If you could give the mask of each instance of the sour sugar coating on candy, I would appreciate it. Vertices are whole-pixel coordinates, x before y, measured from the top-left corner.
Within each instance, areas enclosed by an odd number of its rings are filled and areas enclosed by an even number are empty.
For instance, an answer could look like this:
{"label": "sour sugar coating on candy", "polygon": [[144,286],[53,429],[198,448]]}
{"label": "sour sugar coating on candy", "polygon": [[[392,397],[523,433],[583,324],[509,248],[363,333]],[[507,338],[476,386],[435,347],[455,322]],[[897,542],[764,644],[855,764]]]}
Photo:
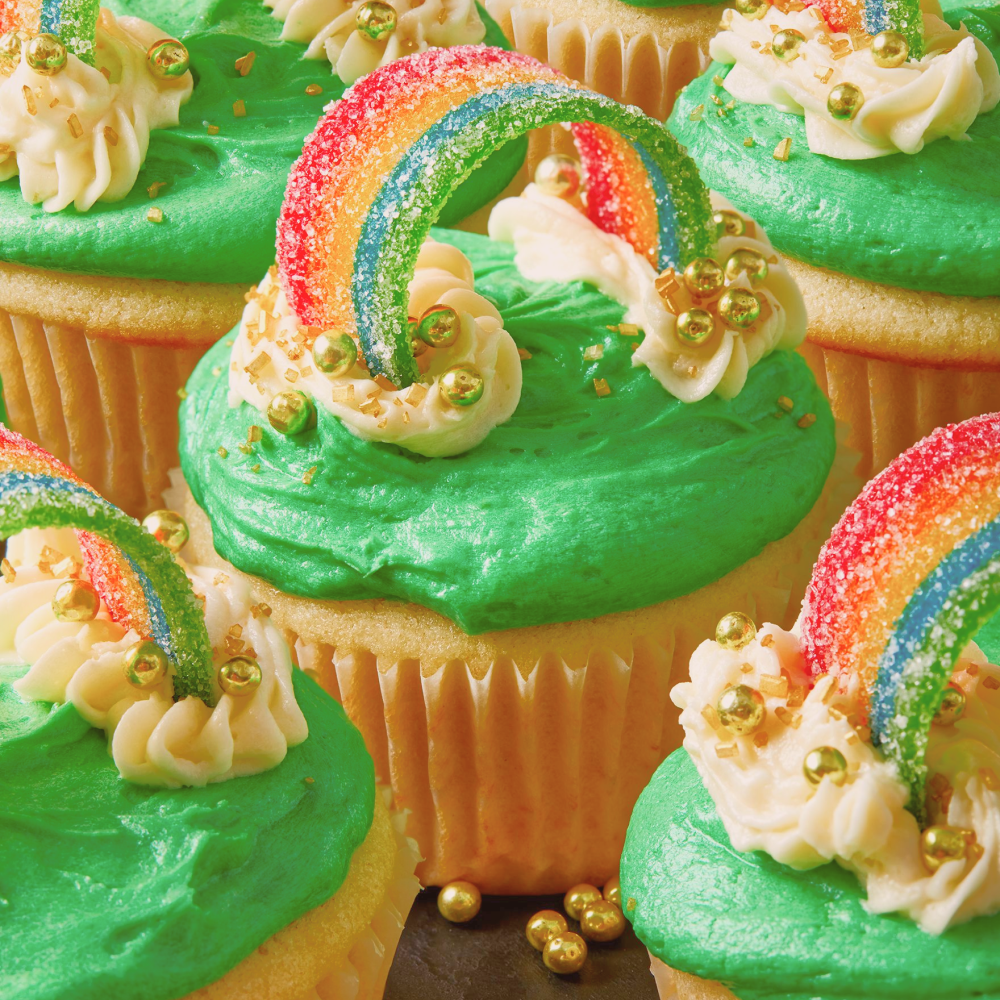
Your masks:
{"label": "sour sugar coating on candy", "polygon": [[88,574],[115,620],[153,640],[165,651],[175,668],[174,690],[176,697],[196,696],[210,706],[215,705],[214,675],[211,650],[201,607],[186,575],[169,550],[133,520],[98,495],[55,458],[16,434],[0,426],[0,537],[8,537],[29,528],[66,527],[76,528],[88,562]]}
{"label": "sour sugar coating on candy", "polygon": [[[694,165],[663,126],[636,111],[580,88],[530,57],[479,46],[430,51],[400,60],[363,78],[334,106],[309,141],[292,173],[279,225],[278,258],[281,281],[291,305],[303,324],[356,331],[370,369],[403,388],[419,378],[407,325],[407,286],[420,248],[440,210],[456,187],[496,148],[534,128],[565,121],[592,125],[580,132],[585,173],[607,181],[596,186],[587,210],[600,226],[628,240],[653,261],[683,266],[689,259],[712,252],[714,240],[708,196]],[[611,184],[609,162],[622,170]]]}
{"label": "sour sugar coating on candy", "polygon": [[5,0],[0,6],[0,33],[19,29],[30,35],[42,33],[51,34],[59,38],[67,50],[89,65],[94,65],[94,41],[100,6],[99,0]]}
{"label": "sour sugar coating on candy", "polygon": [[874,35],[887,30],[893,30],[904,36],[908,44],[911,58],[919,59],[924,51],[922,32],[923,25],[919,0],[803,0],[806,6],[815,6],[820,10],[831,29],[856,35],[863,33]]}

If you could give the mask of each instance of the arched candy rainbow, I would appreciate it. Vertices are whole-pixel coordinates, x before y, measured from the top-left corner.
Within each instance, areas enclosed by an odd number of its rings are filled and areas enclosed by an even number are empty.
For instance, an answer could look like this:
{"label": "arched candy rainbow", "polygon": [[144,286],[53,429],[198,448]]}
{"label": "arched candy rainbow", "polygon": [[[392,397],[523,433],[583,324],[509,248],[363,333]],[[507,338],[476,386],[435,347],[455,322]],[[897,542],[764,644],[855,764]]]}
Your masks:
{"label": "arched candy rainbow", "polygon": [[884,30],[895,30],[906,38],[909,48],[910,58],[920,58],[924,51],[922,28],[922,18],[919,0],[803,0],[807,6],[816,6],[821,10],[828,25],[835,31],[857,35],[865,32],[873,36]]}
{"label": "arched candy rainbow", "polygon": [[588,182],[588,213],[598,226],[627,240],[659,269],[713,253],[715,240],[708,195],[695,166],[660,122],[583,88],[531,57],[479,45],[432,50],[392,62],[362,79],[334,105],[309,140],[292,171],[278,228],[278,259],[282,285],[298,318],[306,325],[356,330],[370,370],[403,387],[418,378],[407,325],[407,288],[419,249],[449,194],[496,148],[532,129],[559,122],[572,122]]}
{"label": "arched candy rainbow", "polygon": [[848,688],[857,687],[863,705],[868,709],[873,738],[896,764],[912,792],[910,809],[921,815],[928,733],[957,658],[982,625],[1000,609],[1000,414],[990,414],[936,431],[901,456],[869,484],[839,522],[819,556],[806,596],[802,635],[807,666],[813,675],[836,674]]}
{"label": "arched candy rainbow", "polygon": [[99,0],[0,0],[0,32],[19,30],[31,35],[47,33],[58,36],[68,50],[90,65],[94,65],[94,41],[100,6]]}
{"label": "arched candy rainbow", "polygon": [[99,496],[53,456],[0,425],[0,538],[33,527],[75,527],[87,560],[88,575],[115,619],[158,643],[174,664],[174,692],[177,697],[195,695],[211,706],[215,701],[213,661],[201,604],[196,599],[187,576],[167,549],[135,521]]}

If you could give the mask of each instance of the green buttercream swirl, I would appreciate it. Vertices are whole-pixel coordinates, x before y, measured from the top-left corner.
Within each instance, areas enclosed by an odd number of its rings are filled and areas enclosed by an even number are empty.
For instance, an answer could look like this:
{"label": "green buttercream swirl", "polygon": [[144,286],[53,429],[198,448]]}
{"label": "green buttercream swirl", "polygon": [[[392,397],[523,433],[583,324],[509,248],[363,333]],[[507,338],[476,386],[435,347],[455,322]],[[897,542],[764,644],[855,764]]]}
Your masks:
{"label": "green buttercream swirl", "polygon": [[712,800],[686,751],[678,750],[662,764],[639,799],[630,823],[621,865],[622,897],[636,899],[634,910],[626,911],[639,937],[655,957],[684,972],[724,983],[742,1000],[1000,1000],[1000,963],[997,954],[1000,914],[976,919],[932,937],[902,915],[871,916],[864,908],[865,892],[855,875],[832,863],[807,871],[794,871],[760,852],[743,853],[733,850]]}
{"label": "green buttercream swirl", "polygon": [[331,898],[345,879],[353,852],[364,840],[372,823],[375,791],[373,765],[360,736],[338,705],[301,672],[294,671],[295,694],[311,730],[308,738],[271,771],[200,788],[154,789],[123,781],[108,753],[104,734],[90,726],[72,706],[22,701],[11,685],[27,668],[0,665],[0,996],[8,1000],[174,1000],[218,979],[289,922]]}
{"label": "green buttercream swirl", "polygon": [[[860,278],[907,289],[973,296],[1000,296],[1000,107],[978,117],[968,130],[969,141],[938,139],[913,156],[900,153],[869,160],[838,160],[809,152],[803,119],[767,106],[739,103],[723,117],[714,113],[713,95],[729,101],[729,94],[712,80],[730,69],[715,62],[681,93],[668,125],[696,161],[706,183],[756,219],[778,251],[804,262]],[[962,21],[1000,57],[1000,8],[947,11],[946,20],[955,27]],[[779,141],[793,139],[788,162],[776,161],[772,154]],[[691,121],[691,113],[701,104],[706,110],[700,120]]]}
{"label": "green buttercream swirl", "polygon": [[[181,466],[196,499],[212,520],[218,553],[241,569],[266,579],[286,593],[325,599],[393,598],[432,607],[470,633],[575,620],[646,606],[695,591],[740,565],[795,528],[815,503],[828,476],[835,450],[834,424],[828,405],[799,355],[778,351],[751,369],[745,389],[731,402],[714,396],[686,405],[670,396],[645,368],[633,368],[630,339],[607,329],[623,321],[623,307],[585,284],[533,283],[520,276],[510,246],[467,234],[437,230],[434,235],[461,248],[474,264],[477,291],[495,302],[517,346],[528,350],[521,401],[513,417],[468,454],[428,459],[389,444],[360,441],[339,420],[321,409],[316,429],[290,439],[272,431],[258,409],[228,404],[229,338],[212,349],[192,376],[181,412]],[[263,425],[263,439],[248,456],[237,450],[253,424]],[[778,396],[794,400],[793,416],[776,419]],[[584,361],[583,349],[604,344],[602,360]],[[612,395],[598,398],[593,379],[607,378]],[[809,411],[817,423],[803,431],[795,421]],[[310,486],[302,483],[303,472],[318,467]]]}

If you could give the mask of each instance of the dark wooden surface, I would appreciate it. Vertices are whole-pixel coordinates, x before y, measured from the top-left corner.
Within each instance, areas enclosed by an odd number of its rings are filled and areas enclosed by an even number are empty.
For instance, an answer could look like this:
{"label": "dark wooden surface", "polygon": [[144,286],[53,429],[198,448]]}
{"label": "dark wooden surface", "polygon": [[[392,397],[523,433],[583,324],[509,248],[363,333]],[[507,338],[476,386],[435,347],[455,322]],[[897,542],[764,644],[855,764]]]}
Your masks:
{"label": "dark wooden surface", "polygon": [[591,945],[588,960],[581,973],[561,978],[547,971],[538,952],[528,944],[524,932],[529,916],[542,909],[562,910],[562,897],[485,897],[480,914],[467,925],[451,925],[440,916],[436,907],[437,890],[431,888],[418,895],[405,928],[388,981],[384,1000],[560,1000],[565,997],[580,1000],[658,1000],[646,951],[629,928],[616,943]]}

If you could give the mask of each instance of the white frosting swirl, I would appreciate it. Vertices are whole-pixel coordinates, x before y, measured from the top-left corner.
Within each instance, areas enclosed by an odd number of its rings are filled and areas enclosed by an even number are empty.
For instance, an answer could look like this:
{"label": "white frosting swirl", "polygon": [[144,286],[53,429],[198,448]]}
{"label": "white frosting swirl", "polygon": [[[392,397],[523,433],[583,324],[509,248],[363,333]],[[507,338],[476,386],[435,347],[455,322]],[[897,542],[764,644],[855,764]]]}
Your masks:
{"label": "white frosting swirl", "polygon": [[173,787],[200,786],[267,770],[283,761],[288,748],[304,741],[309,731],[293,693],[291,656],[281,633],[254,602],[247,584],[209,569],[187,569],[197,594],[204,595],[206,627],[219,663],[227,659],[226,644],[236,630],[246,649],[252,648],[262,673],[262,682],[252,694],[238,698],[221,692],[214,710],[195,697],[174,701],[171,678],[152,688],[138,689],[129,684],[124,673],[125,652],[140,637],[111,620],[103,606],[97,618],[87,623],[59,622],[50,607],[56,589],[65,581],[33,562],[22,562],[22,557],[36,556],[42,543],[79,559],[73,537],[65,533],[45,532],[12,541],[7,554],[16,574],[13,581],[0,580],[0,660],[30,663],[30,669],[13,686],[24,699],[72,704],[87,721],[106,732],[114,761],[123,778],[141,784]]}
{"label": "white frosting swirl", "polygon": [[117,18],[108,10],[102,8],[96,34],[96,69],[69,53],[66,67],[55,76],[44,76],[29,68],[24,53],[11,75],[0,79],[0,175],[2,181],[19,174],[22,197],[31,204],[41,203],[47,212],[57,212],[72,204],[80,211],[88,211],[97,201],[121,201],[131,190],[147,154],[150,130],[178,125],[180,107],[192,93],[193,81],[190,72],[173,81],[159,80],[148,71],[146,55],[149,46],[165,36],[158,28],[134,17]]}
{"label": "white frosting swirl", "polygon": [[307,44],[306,58],[328,58],[337,76],[347,84],[398,58],[435,47],[475,44],[483,41],[487,32],[474,0],[387,0],[397,12],[397,27],[391,34],[380,40],[373,40],[356,31],[356,14],[363,0],[348,3],[343,0],[263,0],[284,23],[281,38]]}
{"label": "white frosting swirl", "polygon": [[[588,282],[627,308],[625,321],[641,328],[646,335],[632,357],[634,366],[646,366],[668,392],[684,402],[694,402],[714,392],[727,399],[735,396],[743,389],[749,369],[774,349],[793,349],[801,343],[806,333],[806,314],[801,294],[759,226],[753,225],[753,235],[724,236],[719,240],[718,259],[723,262],[738,248],[757,250],[769,261],[767,278],[753,289],[766,304],[759,321],[743,331],[719,321],[715,335],[698,347],[682,342],[676,335],[676,316],[655,288],[657,274],[652,265],[625,240],[601,230],[569,202],[542,193],[530,184],[522,196],[498,202],[489,219],[489,235],[496,240],[512,243],[516,248],[515,264],[529,280],[567,282],[576,280]],[[720,196],[713,194],[713,206],[732,210],[732,206]],[[752,288],[744,272],[730,287]],[[683,298],[683,290],[678,300],[685,309],[695,304]]]}
{"label": "white frosting swirl", "polygon": [[[895,68],[880,68],[873,60],[868,35],[859,49],[850,34],[830,31],[817,7],[784,13],[773,5],[760,20],[750,20],[732,10],[727,28],[710,41],[711,58],[733,66],[722,85],[736,99],[804,116],[809,150],[838,159],[867,159],[898,152],[917,153],[928,143],[943,137],[961,140],[978,115],[992,110],[1000,99],[1000,73],[990,49],[963,27],[956,31],[941,19],[937,2],[930,2],[923,16],[926,53],[920,60],[910,60]],[[834,120],[826,106],[830,90],[841,83],[851,83],[860,88],[865,101],[852,121]],[[806,38],[796,58],[782,62],[769,51],[775,30],[794,29]]]}
{"label": "white frosting swirl", "polygon": [[[521,395],[521,367],[517,349],[494,305],[474,291],[472,266],[458,249],[429,239],[421,249],[409,290],[409,315],[418,316],[437,303],[453,307],[462,319],[462,332],[452,347],[428,350],[417,359],[422,373],[421,381],[398,391],[377,383],[360,363],[344,376],[332,378],[317,370],[300,325],[272,271],[249,297],[232,353],[229,376],[231,406],[246,402],[265,413],[274,394],[291,389],[301,390],[342,421],[351,432],[362,439],[391,442],[431,458],[463,453],[482,441],[493,428],[511,418]],[[482,398],[469,407],[453,407],[441,395],[440,377],[450,366],[465,362],[474,364],[486,381]]]}
{"label": "white frosting swirl", "polygon": [[[857,702],[837,690],[833,678],[822,678],[809,690],[797,634],[766,624],[752,643],[738,652],[726,650],[713,641],[702,642],[691,659],[691,681],[674,687],[671,698],[680,707],[685,746],[709,790],[734,847],[740,851],[762,850],[792,868],[807,869],[834,860],[855,873],[867,889],[867,908],[875,914],[903,912],[930,933],[939,934],[948,927],[1000,909],[1000,792],[995,790],[1000,769],[1000,696],[981,685],[986,678],[1000,679],[1000,668],[988,664],[979,649],[971,644],[958,663],[954,678],[968,696],[965,711],[955,725],[932,727],[927,759],[934,782],[947,782],[951,796],[933,822],[974,831],[982,855],[945,862],[933,875],[921,862],[919,825],[905,807],[909,792],[894,769],[866,739],[867,731],[855,729]],[[762,690],[768,714],[760,730],[741,737],[719,727],[714,709],[727,686],[742,684]],[[838,748],[848,763],[847,780],[840,786],[828,778],[813,786],[802,773],[805,755],[821,745]],[[769,693],[785,674],[789,693]]]}

